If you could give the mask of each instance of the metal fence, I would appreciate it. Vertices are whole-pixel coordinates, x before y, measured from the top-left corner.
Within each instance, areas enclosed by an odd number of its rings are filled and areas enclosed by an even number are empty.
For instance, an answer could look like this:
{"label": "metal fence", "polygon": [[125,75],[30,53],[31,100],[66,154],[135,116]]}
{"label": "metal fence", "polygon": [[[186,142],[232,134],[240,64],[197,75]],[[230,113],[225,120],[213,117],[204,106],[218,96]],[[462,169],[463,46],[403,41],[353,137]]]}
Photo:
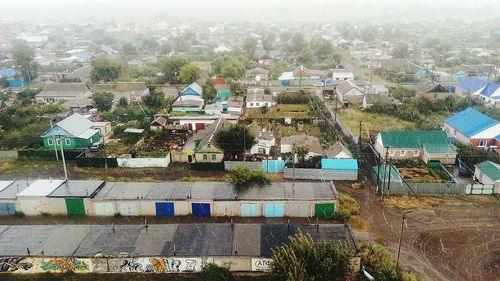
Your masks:
{"label": "metal fence", "polygon": [[316,180],[321,181],[344,180],[353,181],[357,180],[358,174],[358,170],[333,170],[315,169],[295,168],[295,173],[292,168],[287,168],[289,169],[285,169],[284,176],[285,179],[293,179],[293,178],[301,180]]}
{"label": "metal fence", "polygon": [[403,194],[414,194],[412,193],[421,194],[445,194],[462,195],[466,193],[467,184],[447,183],[410,183],[406,184],[401,182],[392,182],[384,186],[384,194],[390,194],[394,193]]}
{"label": "metal fence", "polygon": [[239,166],[243,166],[255,171],[262,170],[262,162],[258,161],[259,162],[247,161],[226,161],[224,162],[225,170],[226,170],[230,171],[234,169]]}

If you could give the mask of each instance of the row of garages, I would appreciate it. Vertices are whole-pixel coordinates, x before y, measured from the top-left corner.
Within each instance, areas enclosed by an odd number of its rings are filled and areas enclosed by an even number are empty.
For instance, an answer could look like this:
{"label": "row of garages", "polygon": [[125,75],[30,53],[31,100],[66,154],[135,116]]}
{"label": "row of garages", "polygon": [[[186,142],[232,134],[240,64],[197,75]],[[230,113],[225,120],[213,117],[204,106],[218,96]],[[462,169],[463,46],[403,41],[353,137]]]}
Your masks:
{"label": "row of garages", "polygon": [[91,181],[36,180],[38,181],[0,181],[0,215],[12,215],[18,213],[31,216],[47,214],[52,215],[87,216],[156,216],[167,217],[178,216],[215,217],[232,216],[253,217],[332,217],[337,206],[336,193],[333,184],[313,183],[274,183],[270,186],[250,188],[242,192],[237,192],[232,184],[220,182],[176,182],[142,183]]}

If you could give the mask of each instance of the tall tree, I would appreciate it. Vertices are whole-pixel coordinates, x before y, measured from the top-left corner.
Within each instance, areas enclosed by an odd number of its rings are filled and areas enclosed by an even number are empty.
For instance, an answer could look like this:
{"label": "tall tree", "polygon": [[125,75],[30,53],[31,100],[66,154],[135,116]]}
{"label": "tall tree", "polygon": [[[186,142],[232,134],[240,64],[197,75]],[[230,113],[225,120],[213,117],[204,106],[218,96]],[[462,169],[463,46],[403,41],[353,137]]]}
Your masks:
{"label": "tall tree", "polygon": [[180,82],[179,79],[180,71],[183,66],[189,63],[187,59],[183,57],[175,57],[169,58],[164,59],[159,62],[159,66],[160,72],[164,75],[159,79],[159,83],[165,83],[176,84]]}
{"label": "tall tree", "polygon": [[189,84],[195,82],[200,76],[201,72],[200,68],[193,64],[189,63],[184,65],[180,68],[179,75],[179,79],[182,83]]}
{"label": "tall tree", "polygon": [[334,48],[333,44],[329,40],[322,38],[320,39],[315,39],[311,40],[310,45],[310,46],[313,51],[314,55],[318,60],[323,61],[324,61],[331,57],[334,53]]}
{"label": "tall tree", "polygon": [[217,91],[212,80],[212,79],[208,78],[203,88],[203,97],[208,101],[213,101],[217,95]]}
{"label": "tall tree", "polygon": [[275,39],[275,35],[272,33],[266,33],[262,38],[262,45],[265,51],[268,52],[272,51],[274,48]]}
{"label": "tall tree", "polygon": [[166,102],[165,95],[159,88],[152,92],[148,95],[143,97],[143,103],[147,106],[153,108],[160,109],[158,108],[163,108],[166,106]]}
{"label": "tall tree", "polygon": [[298,66],[299,65],[309,66],[314,63],[314,56],[313,51],[309,48],[305,48],[303,49],[302,49],[296,58],[295,62]]}
{"label": "tall tree", "polygon": [[93,94],[92,98],[93,102],[97,109],[101,112],[103,112],[111,110],[113,103],[113,99],[114,97],[112,93],[108,92],[98,92]]}
{"label": "tall tree", "polygon": [[37,76],[40,66],[34,59],[34,50],[27,45],[24,41],[19,41],[14,43],[11,51],[13,56],[14,63],[17,69],[19,69],[22,78],[27,81],[31,82]]}
{"label": "tall tree", "polygon": [[243,45],[242,47],[244,52],[247,54],[249,58],[253,58],[254,56],[255,50],[258,42],[257,41],[254,37],[248,37],[243,41]]}
{"label": "tall tree", "polygon": [[114,81],[122,74],[123,70],[123,66],[120,62],[105,56],[101,56],[92,60],[91,65],[92,68],[91,73],[91,80],[94,82],[109,82]]}
{"label": "tall tree", "polygon": [[393,57],[398,58],[405,58],[408,56],[409,52],[409,48],[407,44],[401,43],[397,45],[396,45],[391,52]]}
{"label": "tall tree", "polygon": [[297,32],[289,40],[287,48],[289,52],[296,54],[298,54],[303,49],[307,46],[307,42],[303,33],[299,32]]}
{"label": "tall tree", "polygon": [[305,145],[297,145],[295,148],[295,152],[298,158],[300,164],[303,164],[307,155],[309,152],[308,147]]}
{"label": "tall tree", "polygon": [[219,145],[232,160],[235,155],[241,155],[246,149],[250,149],[256,142],[255,137],[248,127],[248,126],[240,124],[235,124],[237,125],[232,125],[218,132],[216,136],[217,142]]}

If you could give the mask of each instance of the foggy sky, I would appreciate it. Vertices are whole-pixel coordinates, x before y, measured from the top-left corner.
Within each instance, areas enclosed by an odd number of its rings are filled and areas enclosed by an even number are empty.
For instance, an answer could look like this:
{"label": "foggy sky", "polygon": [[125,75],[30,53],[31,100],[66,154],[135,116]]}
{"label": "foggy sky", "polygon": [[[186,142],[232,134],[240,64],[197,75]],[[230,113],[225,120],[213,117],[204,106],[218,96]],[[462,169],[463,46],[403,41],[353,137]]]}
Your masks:
{"label": "foggy sky", "polygon": [[359,21],[380,21],[403,20],[412,21],[442,18],[460,18],[472,20],[498,18],[500,14],[500,0],[369,0],[218,0],[143,0],[139,1],[131,0],[0,0],[0,21],[11,20],[20,20],[40,22],[55,22],[82,23],[90,21],[99,21],[103,22],[111,20],[130,22],[142,22],[179,19],[193,21],[220,21],[281,22],[287,21],[294,22],[335,22],[348,20]]}

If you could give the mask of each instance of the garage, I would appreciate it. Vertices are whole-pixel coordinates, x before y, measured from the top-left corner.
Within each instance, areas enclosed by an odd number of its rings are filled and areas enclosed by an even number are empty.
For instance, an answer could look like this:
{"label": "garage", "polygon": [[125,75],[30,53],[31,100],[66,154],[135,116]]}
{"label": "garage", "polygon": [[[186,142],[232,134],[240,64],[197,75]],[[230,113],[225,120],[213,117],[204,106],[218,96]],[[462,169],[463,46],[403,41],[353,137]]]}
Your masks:
{"label": "garage", "polygon": [[174,203],[172,202],[156,202],[155,204],[156,212],[156,216],[169,217],[170,217],[174,216],[175,212],[174,211]]}
{"label": "garage", "polygon": [[192,215],[196,217],[210,217],[211,214],[210,209],[210,204],[208,203],[192,203]]}
{"label": "garage", "polygon": [[285,215],[285,207],[283,203],[265,203],[264,206],[264,216],[267,217],[284,217]]}
{"label": "garage", "polygon": [[318,203],[316,204],[315,205],[315,216],[319,218],[331,218],[333,215],[335,211],[334,204],[332,203]]}
{"label": "garage", "polygon": [[123,216],[136,216],[141,215],[138,201],[120,201],[122,202],[118,202],[117,205],[118,213],[119,213]]}
{"label": "garage", "polygon": [[15,210],[15,204],[13,203],[0,203],[0,215],[14,215],[16,211]]}
{"label": "garage", "polygon": [[302,203],[298,202],[289,202],[287,205],[287,216],[290,217],[310,217],[310,204],[307,202]]}
{"label": "garage", "polygon": [[221,217],[228,216],[238,216],[240,208],[238,203],[236,202],[227,202],[215,201],[213,204],[213,213],[212,211],[213,216],[217,216]]}
{"label": "garage", "polygon": [[260,204],[256,203],[242,203],[240,209],[240,213],[241,217],[259,217],[260,215]]}
{"label": "garage", "polygon": [[94,205],[95,215],[98,216],[112,216],[115,214],[112,202],[95,202]]}
{"label": "garage", "polygon": [[65,200],[67,211],[68,216],[84,216],[85,214],[85,208],[83,200],[83,198],[65,198]]}

